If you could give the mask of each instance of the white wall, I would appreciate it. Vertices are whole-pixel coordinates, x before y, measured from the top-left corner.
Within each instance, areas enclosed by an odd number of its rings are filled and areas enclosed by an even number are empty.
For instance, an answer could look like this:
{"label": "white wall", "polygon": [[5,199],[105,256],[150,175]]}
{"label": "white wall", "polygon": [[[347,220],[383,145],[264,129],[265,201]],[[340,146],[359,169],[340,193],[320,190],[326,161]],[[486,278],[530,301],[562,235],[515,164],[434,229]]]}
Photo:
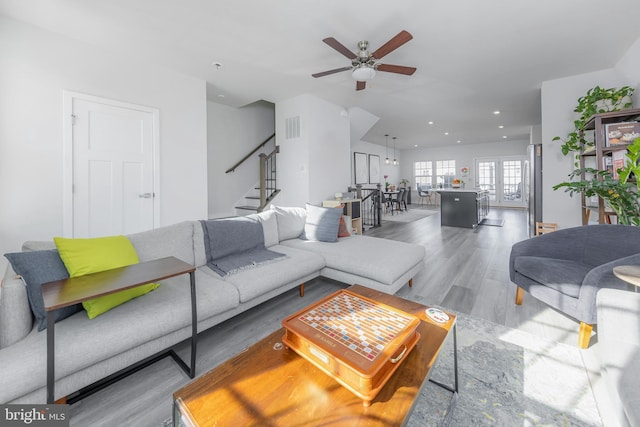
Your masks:
{"label": "white wall", "polygon": [[257,102],[241,108],[234,108],[211,102],[207,102],[208,142],[208,206],[209,218],[226,217],[236,215],[234,207],[243,201],[243,196],[249,191],[254,188],[259,181],[259,153],[271,153],[275,146],[275,139],[270,140],[267,145],[256,153],[233,172],[228,174],[224,172],[241,159],[275,131],[275,106],[267,102]]}
{"label": "white wall", "polygon": [[[465,181],[466,188],[471,188],[475,187],[475,159],[481,158],[503,156],[525,156],[529,140],[517,140],[513,141],[488,143],[480,144],[459,144],[402,151],[400,155],[400,179],[405,178],[409,180],[412,188],[416,188],[413,176],[413,163],[419,161],[455,160],[457,173],[456,177]],[[469,167],[469,173],[467,177],[462,177],[459,170],[463,167]]]}
{"label": "white wall", "polygon": [[[206,125],[206,90],[204,81],[149,65],[138,64],[130,58],[123,58],[116,52],[107,51],[11,20],[0,16],[0,138],[0,254],[19,250],[24,240],[48,240],[63,233],[62,200],[63,153],[62,112],[63,89],[156,108],[160,111],[160,160],[161,224],[169,224],[188,219],[204,218],[207,212]],[[0,264],[4,268],[4,256]]]}
{"label": "white wall", "polygon": [[[620,62],[620,67],[550,81],[542,82],[542,131],[543,153],[543,221],[558,223],[560,228],[566,228],[581,225],[580,198],[577,194],[571,197],[563,190],[554,191],[551,187],[569,179],[568,175],[574,168],[574,155],[563,156],[560,150],[561,142],[551,140],[556,136],[564,137],[573,130],[573,121],[579,116],[573,111],[577,103],[577,99],[585,94],[589,89],[598,85],[602,87],[619,87],[627,85],[635,87],[634,104],[639,106],[640,91],[638,87],[640,80],[640,75],[637,71],[640,64],[637,55],[640,55],[640,43],[636,42],[632,48]],[[631,81],[630,76],[636,77]]]}
{"label": "white wall", "polygon": [[[376,155],[380,156],[381,182],[384,188],[384,175],[388,176],[387,181],[391,184],[399,185],[399,183],[402,178],[400,170],[401,164],[394,166],[392,162],[394,157],[392,145],[388,152],[390,163],[386,165],[385,160],[387,156],[387,152],[386,147],[360,140],[356,142],[352,143],[350,161],[351,161],[350,178],[351,185],[355,185],[355,174],[353,169],[354,165],[354,152],[357,152]],[[366,184],[366,187],[375,187],[375,183]],[[398,160],[401,153],[397,149],[396,154]],[[410,177],[406,177],[406,178],[411,180]]]}
{"label": "white wall", "polygon": [[[281,206],[304,206],[306,202],[319,203],[326,198],[332,198],[336,192],[345,192],[350,183],[349,176],[350,166],[349,162],[350,138],[349,120],[344,108],[310,95],[302,95],[294,98],[278,102],[276,106],[276,140],[281,149],[278,159],[278,185],[283,190],[274,203]],[[285,118],[300,116],[300,138],[285,139]]]}

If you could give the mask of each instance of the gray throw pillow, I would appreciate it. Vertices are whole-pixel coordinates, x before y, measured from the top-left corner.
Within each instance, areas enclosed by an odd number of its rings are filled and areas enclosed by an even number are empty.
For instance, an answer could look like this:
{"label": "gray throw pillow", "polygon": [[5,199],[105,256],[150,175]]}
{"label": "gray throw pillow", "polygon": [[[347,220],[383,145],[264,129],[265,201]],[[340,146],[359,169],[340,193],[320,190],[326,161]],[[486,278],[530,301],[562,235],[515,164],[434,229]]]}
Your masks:
{"label": "gray throw pillow", "polygon": [[[68,272],[57,250],[43,250],[39,251],[30,251],[4,254],[11,264],[15,272],[22,277],[27,287],[27,294],[30,305],[38,326],[38,331],[46,330],[46,314],[41,289],[42,284],[53,281],[65,279],[69,277]],[[83,310],[82,304],[77,304],[72,306],[62,308],[55,311],[55,320],[56,322]]]}
{"label": "gray throw pillow", "polygon": [[305,226],[303,235],[300,237],[304,240],[313,240],[327,242],[336,242],[338,239],[338,234],[340,219],[342,215],[342,209],[320,207],[309,204],[305,204],[307,213]]}

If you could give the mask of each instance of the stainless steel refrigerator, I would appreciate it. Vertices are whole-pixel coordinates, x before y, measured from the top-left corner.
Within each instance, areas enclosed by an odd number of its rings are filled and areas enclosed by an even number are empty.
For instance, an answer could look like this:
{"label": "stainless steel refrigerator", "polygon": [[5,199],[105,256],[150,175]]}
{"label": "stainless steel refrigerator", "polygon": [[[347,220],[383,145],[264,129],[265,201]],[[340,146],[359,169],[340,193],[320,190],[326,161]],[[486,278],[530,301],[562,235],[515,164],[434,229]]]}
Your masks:
{"label": "stainless steel refrigerator", "polygon": [[542,144],[532,144],[527,147],[527,154],[524,167],[524,174],[525,202],[528,207],[528,221],[529,237],[535,236],[535,222],[542,222]]}

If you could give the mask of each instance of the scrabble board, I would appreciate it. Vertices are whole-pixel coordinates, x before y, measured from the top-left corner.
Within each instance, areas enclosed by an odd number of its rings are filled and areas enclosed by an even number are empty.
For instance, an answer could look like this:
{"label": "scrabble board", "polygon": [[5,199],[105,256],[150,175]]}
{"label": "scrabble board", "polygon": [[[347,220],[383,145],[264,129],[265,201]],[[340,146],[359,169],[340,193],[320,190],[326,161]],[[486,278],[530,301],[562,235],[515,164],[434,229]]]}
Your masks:
{"label": "scrabble board", "polygon": [[420,320],[415,316],[345,290],[341,290],[334,293],[315,304],[289,317],[282,322],[285,329],[283,341],[287,346],[322,370],[363,399],[365,406],[369,404],[413,348],[420,337],[416,330]]}

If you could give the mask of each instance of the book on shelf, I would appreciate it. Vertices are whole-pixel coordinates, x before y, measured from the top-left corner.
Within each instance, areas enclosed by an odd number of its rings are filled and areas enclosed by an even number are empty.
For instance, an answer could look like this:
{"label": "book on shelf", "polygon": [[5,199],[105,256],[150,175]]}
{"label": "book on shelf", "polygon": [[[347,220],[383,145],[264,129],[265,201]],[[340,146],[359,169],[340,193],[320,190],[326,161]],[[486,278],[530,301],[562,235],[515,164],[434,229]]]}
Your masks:
{"label": "book on shelf", "polygon": [[603,169],[613,175],[613,160],[612,156],[604,156],[602,159],[603,165]]}
{"label": "book on shelf", "polygon": [[630,144],[636,139],[640,137],[640,122],[622,122],[605,125],[605,147],[609,147]]}
{"label": "book on shelf", "polygon": [[619,179],[619,175],[618,170],[624,167],[625,163],[625,159],[627,151],[625,150],[619,150],[612,153],[612,162],[613,168],[612,175],[614,179]]}

